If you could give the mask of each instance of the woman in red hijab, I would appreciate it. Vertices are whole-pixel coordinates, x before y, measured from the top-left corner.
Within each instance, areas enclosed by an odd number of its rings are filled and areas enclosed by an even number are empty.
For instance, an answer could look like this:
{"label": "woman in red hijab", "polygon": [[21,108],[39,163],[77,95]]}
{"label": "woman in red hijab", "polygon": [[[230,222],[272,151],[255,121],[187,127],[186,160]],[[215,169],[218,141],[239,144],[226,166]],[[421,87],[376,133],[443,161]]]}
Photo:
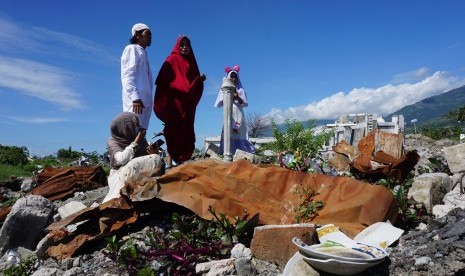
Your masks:
{"label": "woman in red hijab", "polygon": [[165,125],[163,130],[169,155],[177,163],[181,163],[191,158],[195,148],[195,137],[194,126],[196,107],[202,95],[206,76],[200,73],[191,45],[189,38],[181,35],[178,39],[171,53],[166,59],[159,72],[155,82],[156,87],[154,103],[154,111],[156,115]]}

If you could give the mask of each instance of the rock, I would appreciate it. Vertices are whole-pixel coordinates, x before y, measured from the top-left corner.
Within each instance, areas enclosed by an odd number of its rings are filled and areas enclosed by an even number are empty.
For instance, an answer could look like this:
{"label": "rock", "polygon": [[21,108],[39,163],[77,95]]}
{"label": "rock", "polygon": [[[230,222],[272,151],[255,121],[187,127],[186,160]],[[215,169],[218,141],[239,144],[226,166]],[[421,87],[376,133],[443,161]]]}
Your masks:
{"label": "rock", "polygon": [[239,243],[235,245],[231,251],[231,257],[234,258],[245,258],[251,260],[252,258],[252,254],[251,250],[240,243]]}
{"label": "rock", "polygon": [[447,174],[443,173],[427,173],[416,177],[411,187],[408,192],[408,199],[412,199],[419,203],[422,203],[425,207],[429,214],[431,214],[433,210],[433,206],[441,203],[443,198],[446,193],[450,191],[451,187],[451,179]]}
{"label": "rock", "polygon": [[215,160],[222,160],[222,158],[214,151],[210,149],[209,149],[206,151],[206,155],[210,156],[208,157]]}
{"label": "rock", "polygon": [[22,182],[21,187],[21,191],[26,193],[32,190],[36,183],[35,183],[34,179],[30,178],[25,178]]}
{"label": "rock", "polygon": [[66,271],[65,272],[63,275],[64,276],[81,276],[79,275],[85,276],[83,269],[79,267],[74,267]]}
{"label": "rock", "polygon": [[454,189],[458,184],[461,188],[462,186],[462,193],[465,186],[465,173],[456,173],[452,175],[452,189]]}
{"label": "rock", "polygon": [[248,160],[248,161],[253,163],[255,159],[256,159],[254,154],[237,149],[234,155],[233,160],[234,161],[241,160],[239,159],[244,159]]}
{"label": "rock", "polygon": [[226,259],[202,263],[198,263],[196,266],[196,273],[198,274],[211,275],[209,276],[218,275],[231,275],[231,274],[234,270],[234,259],[232,258],[230,259]]}
{"label": "rock", "polygon": [[4,252],[9,249],[21,246],[30,250],[34,250],[42,232],[52,214],[53,206],[49,200],[41,196],[29,195],[28,196],[18,199],[12,208],[0,230],[0,244],[1,252]]}
{"label": "rock", "polygon": [[[424,225],[405,231],[399,241],[388,248],[390,259],[355,276],[408,275],[463,275],[465,268],[465,236],[463,232],[465,217],[465,195],[460,194],[459,185],[453,186],[452,190],[446,194],[440,204],[433,203],[433,215],[428,222],[427,227]],[[101,246],[89,247],[89,249],[68,261],[56,261],[51,258],[37,260],[34,266],[34,276],[48,275],[76,275],[129,276],[128,271],[123,268],[104,254]],[[413,141],[411,135],[407,135],[406,144],[421,153],[421,160],[416,168],[423,165],[426,171],[434,171],[427,158],[432,157],[445,161],[444,154],[441,150],[444,146],[454,146],[451,141],[435,141],[420,135],[415,135]],[[230,259],[227,268],[209,272],[211,267],[206,270],[203,275],[217,273],[217,275],[238,275],[241,269],[248,270],[247,247],[240,245],[232,253],[236,259]],[[72,201],[78,201],[87,206],[95,202],[100,202],[108,191],[108,187],[87,191],[84,195],[80,193],[69,199],[63,201],[57,200],[52,202],[54,211]],[[260,276],[277,276],[283,274],[283,267],[272,262],[253,256],[251,262],[256,274]],[[289,275],[295,276],[304,275],[320,275],[320,273],[314,270],[302,260],[300,269],[294,269]],[[0,271],[5,268],[6,255],[0,259]],[[454,184],[461,180],[461,174],[456,173],[453,177]],[[278,238],[270,238],[271,243],[275,243]],[[15,192],[5,191],[14,196]],[[46,252],[47,246],[43,246],[43,251]],[[422,171],[417,168],[416,173]],[[441,208],[441,215],[437,213]],[[405,227],[401,225],[397,227]]]}
{"label": "rock", "polygon": [[83,210],[88,207],[85,205],[80,201],[71,201],[65,205],[59,208],[58,207],[58,212],[60,215],[61,219],[64,219],[70,215],[79,211]]}
{"label": "rock", "polygon": [[292,242],[292,237],[298,237],[308,244],[313,244],[313,237],[315,229],[313,224],[294,224],[290,225],[271,225],[256,227],[254,231],[254,235],[251,244],[252,253],[254,257],[278,264],[282,268],[284,268],[287,262],[295,253],[298,249]]}
{"label": "rock", "polygon": [[457,173],[464,172],[465,170],[465,142],[460,144],[449,147],[444,148],[444,151],[447,162],[452,173]]}
{"label": "rock", "polygon": [[458,184],[455,188],[444,196],[443,201],[444,204],[438,204],[433,206],[432,214],[437,218],[440,218],[445,216],[452,210],[456,208],[458,208],[465,209],[465,194],[462,194],[460,190],[460,186]]}
{"label": "rock", "polygon": [[431,261],[432,260],[428,257],[422,257],[415,259],[415,267],[423,267],[428,266]]}
{"label": "rock", "polygon": [[243,258],[237,258],[236,260],[235,258],[234,265],[235,269],[238,276],[243,276],[256,275],[256,270],[251,261],[251,259]]}
{"label": "rock", "polygon": [[40,259],[46,258],[47,256],[46,254],[47,250],[52,243],[53,245],[53,239],[50,238],[49,235],[47,235],[37,244],[35,252],[37,257]]}
{"label": "rock", "polygon": [[58,271],[59,270],[55,268],[51,268],[43,267],[45,268],[41,268],[34,272],[31,276],[56,276]]}

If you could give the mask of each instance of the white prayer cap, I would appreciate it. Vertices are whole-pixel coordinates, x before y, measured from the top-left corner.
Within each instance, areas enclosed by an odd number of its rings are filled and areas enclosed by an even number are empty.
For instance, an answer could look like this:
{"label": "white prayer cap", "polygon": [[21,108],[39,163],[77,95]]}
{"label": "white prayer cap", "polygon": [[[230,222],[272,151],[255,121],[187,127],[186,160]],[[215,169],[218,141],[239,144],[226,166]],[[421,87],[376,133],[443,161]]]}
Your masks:
{"label": "white prayer cap", "polygon": [[132,36],[134,36],[137,31],[140,31],[145,29],[149,29],[149,27],[145,24],[142,23],[139,23],[135,24],[132,28]]}

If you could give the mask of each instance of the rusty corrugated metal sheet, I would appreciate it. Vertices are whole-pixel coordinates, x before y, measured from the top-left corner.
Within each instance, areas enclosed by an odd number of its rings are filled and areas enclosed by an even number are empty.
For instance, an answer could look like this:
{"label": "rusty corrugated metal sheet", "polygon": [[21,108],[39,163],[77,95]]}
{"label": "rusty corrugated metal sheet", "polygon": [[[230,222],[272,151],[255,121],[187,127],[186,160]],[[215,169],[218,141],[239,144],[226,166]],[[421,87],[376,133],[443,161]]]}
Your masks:
{"label": "rusty corrugated metal sheet", "polygon": [[107,177],[105,172],[101,166],[91,166],[87,167],[52,168],[48,167],[38,175],[38,185],[29,193],[35,195],[40,195],[50,200],[54,200],[63,199],[72,195],[76,192],[89,190],[107,186]]}
{"label": "rusty corrugated metal sheet", "polygon": [[[212,215],[208,210],[210,206],[219,214],[223,214],[232,219],[236,216],[243,216],[245,211],[251,215],[259,214],[260,224],[295,224],[295,209],[299,204],[298,189],[311,189],[319,192],[313,200],[322,200],[325,206],[313,222],[319,224],[333,223],[341,227],[349,236],[353,237],[368,226],[376,222],[390,220],[394,224],[397,216],[397,207],[391,192],[384,187],[372,185],[347,177],[336,177],[298,172],[275,166],[257,166],[245,160],[240,160],[230,163],[221,162],[210,159],[183,164],[173,169],[163,176],[157,179],[158,187],[131,182],[131,187],[124,187],[123,191],[137,191],[137,194],[112,200],[95,209],[87,209],[76,215],[51,225],[47,229],[57,231],[80,221],[85,221],[84,226],[79,226],[75,233],[60,233],[55,243],[49,250],[50,255],[59,259],[73,256],[89,243],[97,239],[111,234],[122,227],[134,222],[137,218],[137,212],[147,212],[167,203],[188,208],[204,219],[213,219]],[[142,192],[145,186],[149,189],[159,189],[158,193]],[[143,195],[157,195],[157,198],[144,198]],[[126,202],[124,198],[132,198],[132,202]]]}
{"label": "rusty corrugated metal sheet", "polygon": [[[62,259],[74,256],[98,239],[105,237],[114,233],[124,227],[137,221],[139,214],[125,198],[121,197],[109,201],[97,207],[90,207],[68,217],[64,220],[52,224],[46,229],[52,231],[48,234],[50,239],[55,240],[54,244],[48,248],[47,253],[50,256],[57,259]],[[78,226],[76,232],[70,233],[64,230],[66,226],[78,223],[83,223]]]}

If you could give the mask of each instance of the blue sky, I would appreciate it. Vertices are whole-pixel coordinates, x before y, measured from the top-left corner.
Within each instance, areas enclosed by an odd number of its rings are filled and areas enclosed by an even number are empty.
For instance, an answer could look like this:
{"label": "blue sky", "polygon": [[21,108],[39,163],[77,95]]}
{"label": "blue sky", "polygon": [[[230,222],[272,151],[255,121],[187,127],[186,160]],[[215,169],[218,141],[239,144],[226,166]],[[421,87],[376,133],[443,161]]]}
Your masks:
{"label": "blue sky", "polygon": [[[385,115],[430,96],[465,85],[465,0],[440,1],[415,0],[411,1],[313,1],[309,0],[283,1],[238,0],[234,1],[203,0],[177,1],[109,1],[18,0],[0,2],[0,144],[27,147],[33,155],[46,155],[70,146],[75,150],[104,152],[111,120],[122,110],[120,72],[120,56],[130,37],[133,24],[140,22],[147,24],[152,30],[152,44],[147,50],[154,77],[180,34],[187,34],[190,38],[201,72],[207,75],[203,96],[197,108],[196,123],[197,147],[201,148],[204,137],[219,135],[222,127],[222,111],[213,107],[226,66],[241,65],[240,77],[248,96],[249,106],[244,111],[272,117],[279,123],[286,118],[299,120],[318,119],[335,119],[343,113],[374,112]],[[159,132],[163,126],[153,113],[148,133]]]}

